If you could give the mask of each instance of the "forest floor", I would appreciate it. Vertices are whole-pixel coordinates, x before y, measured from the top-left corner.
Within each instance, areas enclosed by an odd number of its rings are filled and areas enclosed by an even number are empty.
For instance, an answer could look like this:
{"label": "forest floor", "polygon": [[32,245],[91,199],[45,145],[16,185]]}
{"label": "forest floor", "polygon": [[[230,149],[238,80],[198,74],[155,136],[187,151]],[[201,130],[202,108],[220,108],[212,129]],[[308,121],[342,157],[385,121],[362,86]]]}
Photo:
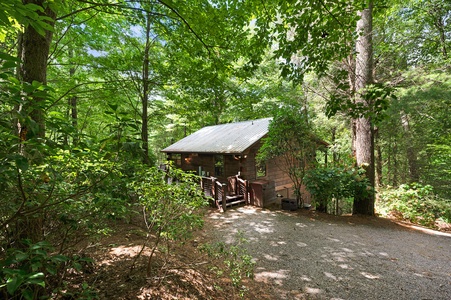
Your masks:
{"label": "forest floor", "polygon": [[[345,216],[339,217],[303,210],[293,212],[262,209],[245,206],[220,213],[213,209],[207,210],[203,229],[196,232],[192,240],[171,249],[168,256],[158,251],[152,262],[151,276],[146,279],[146,270],[150,249],[146,248],[138,259],[135,259],[146,239],[144,232],[137,222],[115,224],[113,234],[85,247],[81,253],[96,261],[87,272],[73,278],[73,285],[88,283],[99,299],[451,299],[451,234],[432,230],[393,220],[374,217]],[[223,242],[232,246],[239,239],[246,240],[244,246],[255,263],[255,280],[244,279],[242,283],[246,288],[244,295],[240,295],[240,289],[233,286],[231,277],[227,275],[227,265],[220,256],[214,258],[201,250],[202,245]]]}

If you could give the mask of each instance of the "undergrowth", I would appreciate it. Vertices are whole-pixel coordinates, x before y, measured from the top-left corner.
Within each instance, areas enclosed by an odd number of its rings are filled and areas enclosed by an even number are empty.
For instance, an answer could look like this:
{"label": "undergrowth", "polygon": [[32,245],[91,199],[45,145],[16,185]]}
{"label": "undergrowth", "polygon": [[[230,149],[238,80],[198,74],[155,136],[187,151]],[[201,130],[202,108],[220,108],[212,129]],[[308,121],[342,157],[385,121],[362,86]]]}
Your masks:
{"label": "undergrowth", "polygon": [[244,297],[247,291],[247,287],[243,284],[243,280],[246,278],[254,279],[254,269],[255,263],[252,258],[248,253],[244,245],[247,241],[243,236],[242,232],[238,232],[236,242],[232,244],[227,244],[223,242],[210,243],[202,245],[200,248],[201,251],[207,254],[207,255],[216,259],[221,259],[226,267],[225,269],[216,266],[212,266],[211,269],[217,276],[221,277],[225,275],[229,277],[232,283],[233,287],[237,289],[240,297]]}
{"label": "undergrowth", "polygon": [[385,189],[380,191],[377,203],[377,210],[381,215],[386,216],[391,215],[414,223],[432,228],[436,227],[437,222],[451,223],[451,201],[440,198],[434,193],[432,186],[414,183],[410,185],[405,184],[396,189]]}

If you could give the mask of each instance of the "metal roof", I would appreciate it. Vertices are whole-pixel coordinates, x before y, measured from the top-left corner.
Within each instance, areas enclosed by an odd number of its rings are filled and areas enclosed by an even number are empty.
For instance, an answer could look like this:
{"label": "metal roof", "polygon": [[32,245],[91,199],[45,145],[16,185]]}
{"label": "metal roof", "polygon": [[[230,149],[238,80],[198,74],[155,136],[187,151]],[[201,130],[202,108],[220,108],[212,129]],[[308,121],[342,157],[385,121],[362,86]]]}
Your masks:
{"label": "metal roof", "polygon": [[238,154],[242,153],[268,133],[268,127],[272,117],[263,119],[209,126],[203,128],[162,150],[162,152],[181,153],[215,153]]}

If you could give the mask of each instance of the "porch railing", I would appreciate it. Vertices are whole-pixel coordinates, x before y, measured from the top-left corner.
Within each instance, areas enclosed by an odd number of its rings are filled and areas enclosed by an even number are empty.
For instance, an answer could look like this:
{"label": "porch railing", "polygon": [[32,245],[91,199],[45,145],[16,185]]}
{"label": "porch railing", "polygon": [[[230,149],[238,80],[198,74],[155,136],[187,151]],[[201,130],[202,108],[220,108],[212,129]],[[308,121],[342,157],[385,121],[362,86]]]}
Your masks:
{"label": "porch railing", "polygon": [[226,211],[227,207],[240,204],[249,204],[249,185],[248,181],[243,179],[236,175],[228,178],[228,183],[221,183],[217,178],[213,177],[202,177],[201,182],[201,188],[205,195],[205,196],[210,197],[212,206],[215,206],[222,211]]}

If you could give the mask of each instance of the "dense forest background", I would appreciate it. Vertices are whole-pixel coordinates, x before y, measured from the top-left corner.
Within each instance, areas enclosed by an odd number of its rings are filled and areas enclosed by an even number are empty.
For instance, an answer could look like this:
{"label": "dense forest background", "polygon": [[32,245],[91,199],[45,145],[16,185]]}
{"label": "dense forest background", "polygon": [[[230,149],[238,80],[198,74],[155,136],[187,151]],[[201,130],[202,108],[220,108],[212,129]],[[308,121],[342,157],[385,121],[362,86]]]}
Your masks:
{"label": "dense forest background", "polygon": [[[138,207],[147,207],[148,230],[159,234],[165,239],[178,240],[201,223],[201,217],[194,212],[206,202],[195,190],[196,178],[174,171],[184,186],[168,186],[155,166],[165,162],[161,149],[204,126],[273,116],[287,107],[307,117],[316,135],[330,144],[328,166],[317,166],[346,172],[357,164],[363,168],[380,203],[379,214],[397,208],[405,217],[427,225],[450,221],[451,175],[451,2],[438,0],[354,1],[205,1],[137,1],[77,0],[72,1],[2,0],[0,6],[0,163],[1,292],[7,297],[21,295],[28,299],[49,294],[64,265],[76,262],[70,250],[85,237],[107,232],[105,220],[125,218]],[[356,208],[365,214],[373,214],[374,199],[369,198],[369,206]],[[365,151],[358,145],[362,128],[366,128]]]}

